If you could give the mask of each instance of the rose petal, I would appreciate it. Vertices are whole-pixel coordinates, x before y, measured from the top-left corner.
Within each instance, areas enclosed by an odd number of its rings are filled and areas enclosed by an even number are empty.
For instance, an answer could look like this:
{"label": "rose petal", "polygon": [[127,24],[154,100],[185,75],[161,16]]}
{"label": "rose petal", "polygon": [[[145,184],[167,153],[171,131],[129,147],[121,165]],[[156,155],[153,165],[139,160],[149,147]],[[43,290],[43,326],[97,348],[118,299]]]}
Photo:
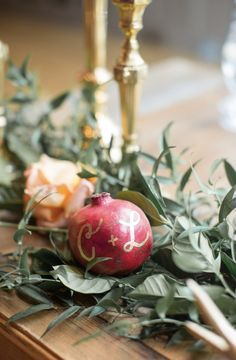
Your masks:
{"label": "rose petal", "polygon": [[39,205],[35,207],[34,212],[34,216],[38,219],[42,220],[43,221],[53,222],[57,220],[58,220],[58,218],[63,216],[64,218],[64,209],[62,208],[60,208],[46,207]]}
{"label": "rose petal", "polygon": [[68,217],[74,213],[76,211],[83,207],[85,203],[85,200],[92,195],[95,189],[94,185],[86,179],[82,179],[79,185],[69,200],[67,205],[65,209],[65,216]]}
{"label": "rose petal", "polygon": [[42,227],[55,228],[59,228],[66,227],[67,223],[67,218],[66,220],[64,216],[62,216],[57,219],[58,220],[52,221],[46,221],[39,219],[37,221],[37,225]]}
{"label": "rose petal", "polygon": [[44,176],[50,184],[59,185],[63,184],[67,185],[70,189],[76,187],[74,186],[78,184],[79,179],[77,176],[78,171],[79,173],[79,168],[73,163],[69,161],[64,160],[60,160],[51,158],[46,155],[42,155],[40,159],[40,170],[43,174]]}

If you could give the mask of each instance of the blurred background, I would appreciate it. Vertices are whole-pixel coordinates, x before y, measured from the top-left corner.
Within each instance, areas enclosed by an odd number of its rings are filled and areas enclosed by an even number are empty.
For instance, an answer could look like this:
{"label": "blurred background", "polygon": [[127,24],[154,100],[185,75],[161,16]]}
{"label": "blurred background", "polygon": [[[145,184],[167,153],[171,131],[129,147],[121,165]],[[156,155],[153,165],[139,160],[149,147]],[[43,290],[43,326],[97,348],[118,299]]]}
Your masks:
{"label": "blurred background", "polygon": [[[32,55],[31,65],[40,77],[41,85],[46,93],[54,94],[74,85],[79,73],[83,69],[85,56],[83,43],[82,28],[83,23],[82,14],[82,0],[0,0],[0,38],[10,46],[11,56],[16,63],[20,63],[27,53]],[[200,60],[211,63],[219,63],[221,58],[221,49],[228,30],[233,6],[233,0],[153,0],[151,5],[147,7],[144,18],[144,29],[140,35],[141,52],[148,63],[157,63],[163,59],[174,56],[183,56]],[[109,0],[109,11],[108,64],[111,69],[118,54],[120,43],[122,38],[118,28],[117,10]]]}

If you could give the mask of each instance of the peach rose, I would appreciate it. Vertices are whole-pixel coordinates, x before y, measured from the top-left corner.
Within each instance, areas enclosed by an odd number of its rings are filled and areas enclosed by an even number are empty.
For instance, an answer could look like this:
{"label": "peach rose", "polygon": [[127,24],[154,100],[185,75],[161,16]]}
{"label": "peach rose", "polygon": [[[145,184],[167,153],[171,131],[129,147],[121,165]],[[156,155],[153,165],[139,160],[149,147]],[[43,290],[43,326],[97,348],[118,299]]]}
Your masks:
{"label": "peach rose", "polygon": [[40,204],[35,207],[34,213],[38,226],[51,227],[62,227],[66,226],[68,217],[77,210],[84,206],[85,199],[91,196],[94,191],[94,185],[85,179],[81,179],[76,175],[80,169],[75,164],[69,161],[59,160],[49,157],[46,155],[42,155],[38,163],[33,163],[24,173],[26,178],[25,197],[25,203],[27,203],[31,197],[38,193],[36,201],[38,201],[44,197],[47,196]]}

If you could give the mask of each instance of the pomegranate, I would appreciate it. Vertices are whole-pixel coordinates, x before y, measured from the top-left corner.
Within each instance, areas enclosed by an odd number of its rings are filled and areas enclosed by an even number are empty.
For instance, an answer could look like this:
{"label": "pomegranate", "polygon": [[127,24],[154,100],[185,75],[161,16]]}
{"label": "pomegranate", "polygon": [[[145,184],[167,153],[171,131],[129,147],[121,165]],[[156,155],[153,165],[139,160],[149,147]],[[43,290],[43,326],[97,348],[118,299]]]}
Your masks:
{"label": "pomegranate", "polygon": [[90,205],[84,207],[73,214],[69,220],[68,228],[69,230],[69,242],[72,252],[79,263],[84,266],[92,260],[99,257],[107,257],[111,259],[96,264],[91,270],[97,273],[111,275],[127,274],[139,268],[150,255],[152,248],[152,231],[148,220],[141,209],[129,201],[112,199],[109,193],[100,193],[92,196]]}

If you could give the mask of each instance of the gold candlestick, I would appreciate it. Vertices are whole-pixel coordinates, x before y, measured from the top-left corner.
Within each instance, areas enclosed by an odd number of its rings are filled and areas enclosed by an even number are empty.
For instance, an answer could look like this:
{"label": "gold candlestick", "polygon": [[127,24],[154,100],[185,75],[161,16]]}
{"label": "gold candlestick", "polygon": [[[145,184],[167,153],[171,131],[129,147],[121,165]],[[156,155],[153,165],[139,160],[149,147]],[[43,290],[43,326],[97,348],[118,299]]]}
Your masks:
{"label": "gold candlestick", "polygon": [[94,100],[94,112],[97,118],[102,113],[107,99],[106,94],[102,85],[111,79],[111,75],[106,68],[106,60],[107,16],[107,7],[108,3],[107,0],[84,0],[84,11],[85,31],[85,35],[87,55],[87,68],[81,79],[83,82],[85,87],[88,87],[93,92]]}
{"label": "gold candlestick", "polygon": [[6,126],[6,121],[4,107],[4,91],[5,71],[5,63],[8,57],[8,46],[2,42],[0,40],[0,146],[1,144],[3,139],[3,135],[5,124]]}
{"label": "gold candlestick", "polygon": [[139,148],[137,144],[137,136],[135,130],[137,115],[140,94],[141,82],[147,73],[147,65],[139,53],[139,45],[136,37],[138,33],[142,28],[142,19],[145,8],[152,0],[113,0],[113,3],[118,7],[120,18],[119,25],[125,36],[125,40],[122,46],[120,56],[114,69],[114,76],[119,85],[121,108],[123,135],[125,151],[129,153],[136,152]]}

